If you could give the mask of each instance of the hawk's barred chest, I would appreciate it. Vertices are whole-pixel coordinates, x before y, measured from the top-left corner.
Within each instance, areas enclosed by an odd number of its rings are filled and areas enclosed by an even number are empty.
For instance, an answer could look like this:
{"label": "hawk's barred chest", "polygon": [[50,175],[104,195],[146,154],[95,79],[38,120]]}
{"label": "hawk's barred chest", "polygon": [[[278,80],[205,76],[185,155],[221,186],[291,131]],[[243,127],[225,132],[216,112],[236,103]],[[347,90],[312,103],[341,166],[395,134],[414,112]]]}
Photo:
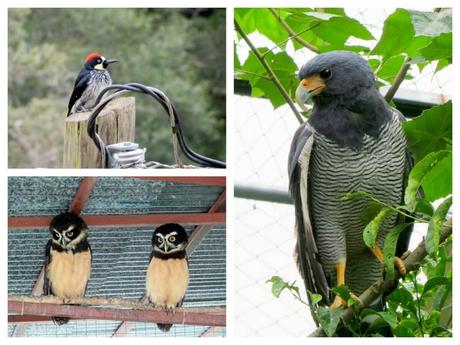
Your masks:
{"label": "hawk's barred chest", "polygon": [[[312,204],[312,218],[317,232],[327,228],[343,229],[362,229],[358,234],[346,234],[348,246],[347,250],[353,251],[353,247],[363,247],[362,230],[365,225],[362,220],[363,209],[367,202],[363,200],[341,201],[342,197],[349,192],[362,191],[369,192],[382,201],[394,205],[400,205],[403,189],[403,178],[406,161],[406,140],[397,114],[393,113],[392,119],[383,125],[377,138],[365,136],[362,147],[356,150],[346,147],[342,147],[320,134],[316,133],[310,163],[310,180]],[[382,229],[382,237],[388,229]],[[349,237],[355,235],[351,242]]]}

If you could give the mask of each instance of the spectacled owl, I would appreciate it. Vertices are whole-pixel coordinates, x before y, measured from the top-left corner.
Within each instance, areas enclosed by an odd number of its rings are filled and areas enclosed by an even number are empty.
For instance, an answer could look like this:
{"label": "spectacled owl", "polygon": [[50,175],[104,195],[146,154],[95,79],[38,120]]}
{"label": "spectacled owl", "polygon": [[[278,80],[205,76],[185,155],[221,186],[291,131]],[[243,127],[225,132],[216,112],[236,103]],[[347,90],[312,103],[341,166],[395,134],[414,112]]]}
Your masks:
{"label": "spectacled owl", "polygon": [[[78,216],[70,212],[66,212],[58,215],[52,220],[49,226],[49,232],[51,237],[47,244],[45,254],[45,266],[44,295],[53,295],[65,300],[84,296],[91,272],[92,256],[91,248],[87,238],[88,236],[88,228],[86,223]],[[62,325],[68,322],[69,318],[57,317],[52,318],[56,324]]]}
{"label": "spectacled owl", "polygon": [[[178,224],[169,223],[159,226],[154,232],[152,238],[152,250],[146,276],[146,292],[150,302],[157,306],[173,312],[175,308],[181,306],[187,289],[189,280],[188,261],[186,253],[186,249],[188,242],[188,236],[184,228]],[[158,328],[164,332],[168,332],[173,324],[157,324]]]}

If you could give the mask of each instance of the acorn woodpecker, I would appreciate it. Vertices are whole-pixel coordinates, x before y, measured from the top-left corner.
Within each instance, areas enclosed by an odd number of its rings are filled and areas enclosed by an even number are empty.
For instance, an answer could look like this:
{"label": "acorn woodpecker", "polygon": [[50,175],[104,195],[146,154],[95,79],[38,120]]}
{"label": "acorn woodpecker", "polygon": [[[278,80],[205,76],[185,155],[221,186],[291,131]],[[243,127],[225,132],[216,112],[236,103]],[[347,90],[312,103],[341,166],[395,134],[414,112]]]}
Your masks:
{"label": "acorn woodpecker", "polygon": [[76,78],[73,91],[69,101],[67,117],[68,116],[73,113],[91,110],[95,105],[95,101],[99,93],[106,87],[112,84],[112,81],[109,73],[107,69],[109,65],[118,61],[115,59],[107,59],[103,56],[96,53],[91,53],[85,60],[84,66]]}

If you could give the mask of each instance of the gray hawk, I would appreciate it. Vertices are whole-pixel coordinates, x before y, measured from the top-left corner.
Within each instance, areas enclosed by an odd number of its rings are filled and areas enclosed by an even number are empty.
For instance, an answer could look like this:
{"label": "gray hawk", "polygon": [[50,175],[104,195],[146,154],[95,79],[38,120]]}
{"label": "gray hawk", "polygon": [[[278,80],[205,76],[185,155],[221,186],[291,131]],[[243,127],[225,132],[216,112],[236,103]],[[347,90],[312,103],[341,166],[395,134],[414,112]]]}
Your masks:
{"label": "gray hawk", "polygon": [[[344,284],[355,294],[359,295],[383,275],[383,255],[381,249],[386,236],[394,225],[406,221],[396,214],[388,217],[381,226],[375,246],[370,250],[363,241],[363,232],[366,224],[362,215],[370,201],[364,199],[340,200],[349,192],[362,191],[370,193],[383,202],[392,205],[401,204],[411,163],[401,122],[405,119],[399,112],[389,106],[377,89],[375,77],[366,60],[358,54],[344,51],[335,51],[317,55],[302,67],[298,74],[300,82],[296,92],[296,101],[304,110],[306,101],[311,98],[313,106],[309,119],[300,126],[294,135],[288,160],[289,186],[295,205],[295,224],[297,239],[296,260],[307,290],[322,295],[322,303],[337,307],[345,304],[338,295],[333,298],[330,288]],[[400,236],[395,259],[396,266],[404,273],[403,263],[398,257],[407,250],[412,229],[408,227]]]}

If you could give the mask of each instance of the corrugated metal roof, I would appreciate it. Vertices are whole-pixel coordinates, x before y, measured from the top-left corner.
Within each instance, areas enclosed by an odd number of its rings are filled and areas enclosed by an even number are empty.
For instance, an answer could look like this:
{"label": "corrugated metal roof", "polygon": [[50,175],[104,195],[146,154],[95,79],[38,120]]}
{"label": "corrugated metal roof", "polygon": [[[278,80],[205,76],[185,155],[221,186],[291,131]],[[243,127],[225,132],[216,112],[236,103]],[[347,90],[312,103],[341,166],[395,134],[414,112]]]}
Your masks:
{"label": "corrugated metal roof", "polygon": [[[166,182],[158,180],[147,180],[119,177],[99,177],[84,210],[82,215],[115,214],[135,214],[189,212],[206,212],[223,190],[223,186],[209,186],[171,182]],[[68,209],[83,177],[10,177],[8,190],[9,200],[9,216],[15,216],[54,215]]]}
{"label": "corrugated metal roof", "polygon": [[[144,280],[151,248],[152,227],[89,228],[89,239],[93,252],[92,276],[88,285],[87,296],[99,296],[133,298],[141,298],[145,290]],[[137,180],[122,178],[99,178],[84,210],[85,214],[126,214],[150,212],[203,212],[207,211],[224,188],[166,182]],[[212,306],[221,306],[226,304],[226,229],[224,225],[215,225],[189,258],[190,284],[184,302],[184,307]],[[60,178],[12,177],[9,180],[9,205],[10,215],[53,215],[67,209],[77,190],[81,178],[69,177]],[[45,246],[49,237],[47,228],[8,230],[8,292],[16,294],[30,294],[43,263]],[[43,335],[56,336],[62,335],[83,336],[111,335],[119,323],[110,321],[98,321],[85,320],[72,322],[62,327],[47,323],[28,326],[26,335],[35,336]],[[206,327],[175,325],[171,332],[165,335],[195,336],[203,333]],[[131,329],[129,335],[164,335],[152,324],[144,324],[140,323]],[[189,198],[196,201],[184,204],[179,201]],[[109,202],[110,206],[104,210],[105,199]],[[189,225],[186,229],[190,234],[194,227]],[[202,191],[203,199],[197,202]]]}

